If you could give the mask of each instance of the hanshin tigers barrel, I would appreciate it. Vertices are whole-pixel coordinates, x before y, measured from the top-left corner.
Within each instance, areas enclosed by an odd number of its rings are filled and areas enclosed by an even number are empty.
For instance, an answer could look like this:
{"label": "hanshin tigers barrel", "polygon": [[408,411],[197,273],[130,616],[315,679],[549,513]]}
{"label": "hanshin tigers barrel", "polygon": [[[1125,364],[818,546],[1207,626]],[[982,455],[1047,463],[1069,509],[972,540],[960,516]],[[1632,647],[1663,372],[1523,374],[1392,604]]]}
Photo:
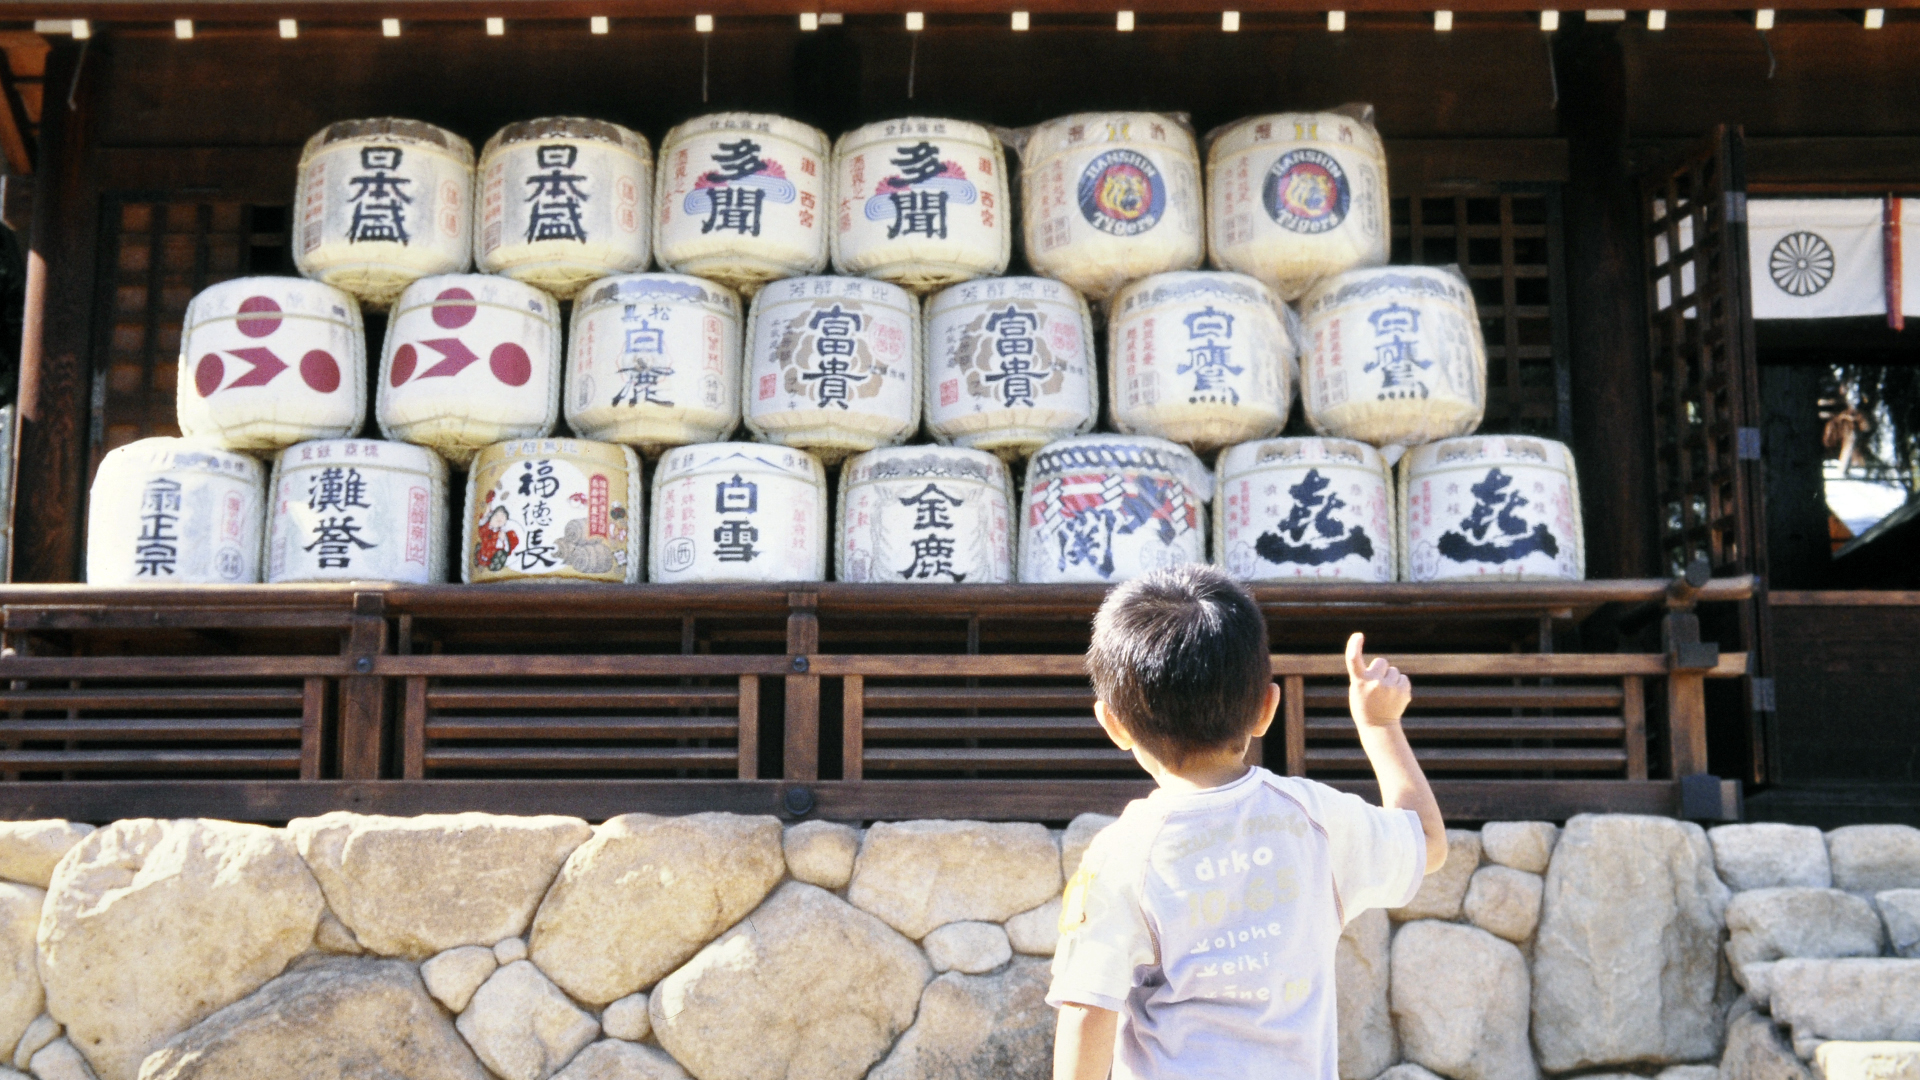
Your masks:
{"label": "hanshin tigers barrel", "polygon": [[1218,459],[1214,504],[1214,560],[1239,580],[1256,582],[1315,577],[1390,583],[1398,571],[1398,538],[1394,523],[1395,494],[1391,470],[1377,449],[1357,441],[1312,437],[1266,439],[1224,449]]}
{"label": "hanshin tigers barrel", "polygon": [[183,435],[234,450],[271,451],[304,440],[349,437],[361,430],[366,414],[366,372],[365,339],[359,306],[351,295],[320,282],[284,277],[246,277],[215,284],[194,296],[185,313],[176,386],[177,419]]}
{"label": "hanshin tigers barrel", "polygon": [[270,520],[265,558],[266,582],[386,581],[407,584],[432,584],[446,581],[447,466],[432,450],[403,443],[354,439],[308,441],[286,448],[276,461],[268,491]]}
{"label": "hanshin tigers barrel", "polygon": [[1021,518],[1019,581],[1026,583],[1078,582],[1103,583],[1126,580],[1157,569],[1206,561],[1206,503],[1212,498],[1212,478],[1194,453],[1176,444],[1151,437],[1096,435],[1060,440],[1037,451],[1028,466]]}
{"label": "hanshin tigers barrel", "polygon": [[652,273],[610,277],[596,282],[577,296],[573,308],[564,399],[566,422],[580,436],[632,445],[651,455],[674,446],[725,439],[739,423],[742,314],[739,299],[726,287],[688,275]]}
{"label": "hanshin tigers barrel", "polygon": [[90,490],[87,541],[87,582],[93,586],[239,584],[258,582],[264,511],[264,469],[257,459],[196,440],[161,437],[141,440],[113,449],[103,457]]}
{"label": "hanshin tigers barrel", "polygon": [[750,295],[771,280],[822,272],[828,262],[830,221],[829,144],[826,134],[803,123],[768,114],[724,113],[695,118],[672,129],[661,144],[655,194],[654,252],[661,269],[704,277]]}
{"label": "hanshin tigers barrel", "polygon": [[1046,443],[1090,431],[1098,415],[1099,395],[1091,314],[1085,299],[1067,284],[1044,277],[988,278],[949,287],[928,299],[924,312],[924,409],[929,431],[939,442],[1020,459]]}
{"label": "hanshin tigers barrel", "polygon": [[834,146],[835,218],[832,245],[833,265],[840,274],[872,276],[920,293],[960,281],[1004,272],[1010,256],[1011,235],[1005,155],[998,137],[981,125],[949,119],[910,118],[869,124],[842,135]]}
{"label": "hanshin tigers barrel", "polygon": [[1005,583],[1013,580],[1012,492],[1007,465],[990,453],[953,447],[911,446],[873,450],[848,460],[842,471],[837,521],[836,579],[851,582],[928,583]]}
{"label": "hanshin tigers barrel", "polygon": [[510,124],[495,134],[483,148],[478,171],[478,221],[475,228],[476,264],[483,272],[501,274],[539,287],[560,299],[570,299],[586,284],[600,277],[645,270],[651,258],[653,160],[645,138],[620,125],[583,118],[553,117]]}

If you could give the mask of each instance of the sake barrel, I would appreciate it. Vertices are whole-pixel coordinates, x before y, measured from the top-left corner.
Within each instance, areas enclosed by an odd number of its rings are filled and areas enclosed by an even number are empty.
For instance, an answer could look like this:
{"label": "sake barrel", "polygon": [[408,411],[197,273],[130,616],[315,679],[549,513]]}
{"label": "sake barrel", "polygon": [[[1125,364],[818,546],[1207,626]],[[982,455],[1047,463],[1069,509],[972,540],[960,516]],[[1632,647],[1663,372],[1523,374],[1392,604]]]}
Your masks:
{"label": "sake barrel", "polygon": [[641,580],[643,486],[639,458],[630,447],[588,440],[539,438],[507,440],[480,450],[468,474],[463,532],[462,581],[474,583],[525,581],[587,581],[634,583]]}
{"label": "sake barrel", "polygon": [[1241,444],[1223,451],[1218,461],[1214,505],[1214,561],[1243,581],[1272,581],[1299,578],[1332,578],[1377,582],[1393,582],[1399,565],[1394,517],[1394,490],[1389,467],[1377,449],[1357,441],[1322,438],[1279,438]]}
{"label": "sake barrel", "polygon": [[287,277],[248,277],[211,285],[193,298],[185,314],[176,387],[177,418],[182,434],[234,450],[271,451],[304,440],[347,437],[360,431],[366,412],[365,338],[358,303],[345,292],[322,283]]}
{"label": "sake barrel", "polygon": [[723,442],[680,447],[666,453],[655,471],[652,541],[649,551],[650,580],[672,583],[824,581],[829,543],[826,478],[818,458],[801,450],[755,443]]}
{"label": "sake barrel", "polygon": [[1207,218],[1209,247],[1214,265],[1253,276],[1272,286],[1283,300],[1295,301],[1318,281],[1351,268],[1382,265],[1387,261],[1389,209],[1383,144],[1372,124],[1338,113],[1284,113],[1254,117],[1229,126],[1214,135],[1208,151]]}
{"label": "sake barrel", "polygon": [[870,124],[842,135],[834,146],[835,224],[831,245],[835,271],[842,274],[873,276],[920,293],[956,282],[1003,273],[1009,260],[1011,237],[1005,155],[999,139],[984,126],[955,120],[916,118]]}
{"label": "sake barrel", "polygon": [[1405,447],[1474,432],[1483,418],[1486,396],[1486,354],[1474,300],[1465,280],[1454,268],[1396,266],[1349,271],[1331,278],[1310,292],[1301,305],[1303,344],[1301,383],[1305,417],[1316,432],[1386,447]]}
{"label": "sake barrel", "polygon": [[612,277],[594,283],[575,300],[569,337],[565,413],[570,428],[584,437],[634,445],[651,456],[668,447],[724,439],[738,424],[742,326],[741,307],[737,296],[725,287],[691,276],[655,273]]}
{"label": "sake barrel", "polygon": [[484,275],[453,275],[424,279],[409,287],[396,305],[384,338],[375,414],[384,437],[431,447],[457,465],[465,465],[480,448],[503,440],[546,436],[552,431],[559,412],[561,341],[557,303],[538,289],[503,277]]}
{"label": "sake barrel", "polygon": [[1013,580],[1012,496],[1008,469],[1001,460],[985,452],[955,447],[911,446],[873,450],[848,460],[842,471],[837,519],[836,567],[838,580],[853,582],[940,582],[1007,583]]}
{"label": "sake barrel", "polygon": [[264,514],[264,468],[256,459],[197,440],[149,437],[117,448],[104,455],[90,490],[86,580],[93,585],[164,585],[253,583],[260,580],[259,560]]}
{"label": "sake barrel", "polygon": [[1157,273],[1199,267],[1204,256],[1199,160],[1193,135],[1184,123],[1161,113],[1077,113],[1033,127],[1022,154],[1023,231],[1027,258],[1037,272],[1062,280],[1096,300],[1104,300],[1126,283]]}
{"label": "sake barrel", "polygon": [[1585,573],[1584,535],[1577,478],[1571,450],[1560,442],[1525,436],[1485,436],[1443,440],[1410,449],[1399,462],[1402,578],[1412,582],[1484,580],[1582,580]]}
{"label": "sake barrel", "polygon": [[1081,582],[1116,582],[1166,567],[1206,561],[1204,506],[1211,497],[1212,479],[1195,455],[1177,444],[1151,437],[1096,435],[1061,440],[1040,449],[1029,463],[1022,512],[1019,580],[1028,583]]}
{"label": "sake barrel", "polygon": [[347,291],[375,310],[385,310],[409,284],[425,276],[462,272],[470,266],[474,156],[469,142],[450,132],[419,121],[387,118],[335,122],[309,138],[300,161],[292,246],[300,273]]}
{"label": "sake barrel", "polygon": [[1068,285],[1044,277],[991,278],[950,287],[930,297],[924,313],[925,411],[929,429],[939,442],[1021,458],[1048,442],[1089,431],[1098,416],[1098,391],[1092,323],[1087,301]]}
{"label": "sake barrel", "polygon": [[827,190],[828,140],[823,132],[798,122],[767,114],[727,113],[700,117],[673,128],[662,143],[655,199],[654,252],[662,269],[704,277],[751,294],[767,281],[821,272],[827,265],[829,195]]}
{"label": "sake barrel", "polygon": [[855,278],[810,277],[786,280],[764,288],[752,301],[743,394],[745,426],[760,440],[811,450],[830,464],[851,453],[901,443],[918,431],[920,416],[918,304],[908,292],[885,282]]}
{"label": "sake barrel", "polygon": [[562,299],[571,299],[583,286],[600,277],[645,270],[651,258],[650,231],[653,163],[646,139],[621,125],[583,118],[548,118],[507,125],[486,142],[479,164],[479,219],[476,226],[476,263],[483,272],[502,274],[539,287]]}
{"label": "sake barrel", "polygon": [[265,574],[267,582],[385,581],[412,584],[440,583],[446,580],[447,466],[432,450],[403,443],[353,439],[310,441],[288,447],[279,455],[268,491],[270,515]]}
{"label": "sake barrel", "polygon": [[1221,272],[1191,271],[1157,275],[1129,286],[1114,297],[1109,311],[1109,406],[1115,427],[1122,432],[1151,435],[1179,442],[1202,454],[1226,445],[1278,434],[1289,415],[1296,369],[1295,349],[1272,291],[1248,276]]}

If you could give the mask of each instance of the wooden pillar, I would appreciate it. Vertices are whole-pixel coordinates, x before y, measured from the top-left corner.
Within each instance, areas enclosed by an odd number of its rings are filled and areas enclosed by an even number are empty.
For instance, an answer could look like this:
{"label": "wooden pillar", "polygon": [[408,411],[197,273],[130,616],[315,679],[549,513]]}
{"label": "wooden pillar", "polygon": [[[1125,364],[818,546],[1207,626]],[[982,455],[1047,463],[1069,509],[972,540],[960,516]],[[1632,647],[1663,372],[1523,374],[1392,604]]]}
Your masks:
{"label": "wooden pillar", "polygon": [[809,592],[789,593],[788,648],[793,671],[785,680],[784,774],[788,781],[813,782],[819,777],[819,721],[820,689],[818,677],[807,673],[811,657],[819,648],[819,628],[817,614],[817,594]]}
{"label": "wooden pillar", "polygon": [[340,778],[351,780],[379,780],[385,759],[386,743],[385,679],[371,674],[378,657],[386,652],[387,634],[383,593],[369,592],[354,595],[354,612],[344,651],[356,672],[366,672],[341,679]]}

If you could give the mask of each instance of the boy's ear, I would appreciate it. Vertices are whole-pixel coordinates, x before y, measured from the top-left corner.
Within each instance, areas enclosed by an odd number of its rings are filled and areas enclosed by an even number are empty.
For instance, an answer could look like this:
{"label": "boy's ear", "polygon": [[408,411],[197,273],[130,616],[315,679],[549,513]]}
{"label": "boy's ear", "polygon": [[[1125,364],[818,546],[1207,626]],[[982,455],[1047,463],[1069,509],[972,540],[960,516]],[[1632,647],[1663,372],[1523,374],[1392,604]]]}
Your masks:
{"label": "boy's ear", "polygon": [[1261,720],[1248,732],[1251,738],[1262,738],[1270,728],[1275,718],[1281,699],[1281,690],[1278,683],[1269,683],[1268,690],[1262,709]]}
{"label": "boy's ear", "polygon": [[1136,743],[1104,701],[1096,699],[1094,706],[1094,713],[1096,720],[1109,739],[1122,751],[1132,751]]}

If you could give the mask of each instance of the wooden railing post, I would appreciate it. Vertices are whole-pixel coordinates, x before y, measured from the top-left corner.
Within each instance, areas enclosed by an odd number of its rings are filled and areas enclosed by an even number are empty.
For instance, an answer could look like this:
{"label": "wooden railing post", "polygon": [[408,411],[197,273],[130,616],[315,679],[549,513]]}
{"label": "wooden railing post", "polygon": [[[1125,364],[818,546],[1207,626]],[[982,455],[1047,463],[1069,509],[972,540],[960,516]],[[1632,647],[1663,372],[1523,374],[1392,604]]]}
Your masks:
{"label": "wooden railing post", "polygon": [[1669,585],[1666,598],[1667,612],[1662,621],[1662,644],[1668,663],[1666,714],[1669,776],[1675,780],[1707,771],[1706,719],[1704,694],[1705,673],[1719,665],[1719,645],[1700,641],[1700,620],[1694,609],[1696,598],[1710,579],[1710,567],[1704,556],[1695,556],[1683,573]]}
{"label": "wooden railing post", "polygon": [[816,592],[791,592],[789,596],[787,645],[792,670],[785,681],[784,774],[787,781],[814,782],[819,776],[819,677],[809,673],[811,657],[819,651],[819,634]]}
{"label": "wooden railing post", "polygon": [[[341,679],[340,708],[340,777],[347,780],[378,780],[385,757],[385,678],[357,674]],[[343,652],[356,672],[373,672],[376,657],[386,652],[388,637],[383,594],[376,592],[354,593],[353,616]]]}
{"label": "wooden railing post", "polygon": [[1295,674],[1283,677],[1282,704],[1284,748],[1284,770],[1286,775],[1303,777],[1306,773],[1306,723],[1304,677]]}

